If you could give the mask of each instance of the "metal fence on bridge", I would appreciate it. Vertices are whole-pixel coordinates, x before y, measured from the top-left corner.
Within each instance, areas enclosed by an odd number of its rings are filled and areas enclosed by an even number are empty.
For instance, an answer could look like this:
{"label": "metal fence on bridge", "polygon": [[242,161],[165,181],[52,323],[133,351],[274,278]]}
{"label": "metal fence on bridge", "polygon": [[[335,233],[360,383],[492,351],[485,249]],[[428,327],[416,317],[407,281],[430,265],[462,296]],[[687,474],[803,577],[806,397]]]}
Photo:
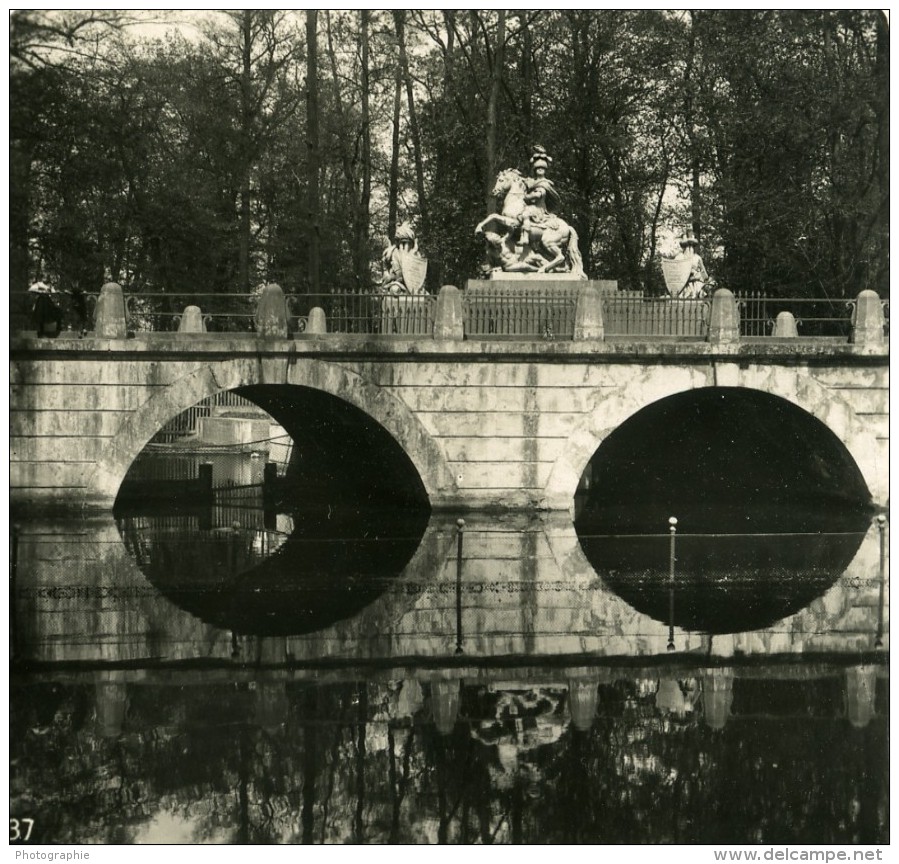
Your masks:
{"label": "metal fence on bridge", "polygon": [[[483,285],[462,292],[465,335],[472,338],[570,340],[573,336],[579,285],[556,286],[528,285],[512,288],[484,281]],[[289,332],[303,333],[311,309],[318,307],[325,312],[328,333],[392,337],[431,336],[433,331],[437,297],[431,294],[396,295],[377,290],[343,288],[310,293],[286,293]],[[256,294],[126,292],[127,328],[133,332],[176,332],[186,306],[199,305],[207,332],[250,333],[255,331]],[[639,291],[602,291],[604,329],[607,336],[676,337],[704,338],[708,331],[710,298],[692,299],[646,296]],[[853,298],[779,297],[762,291],[736,292],[741,318],[741,336],[755,338],[773,336],[778,313],[789,312],[796,318],[798,336],[849,338]],[[62,312],[61,335],[77,336],[83,327],[90,328],[98,295],[92,292],[77,299],[61,293],[51,296]],[[33,330],[32,311],[36,294],[11,291],[10,318],[11,333]],[[889,302],[884,300],[884,312],[888,322]],[[84,309],[88,320],[82,321]]]}

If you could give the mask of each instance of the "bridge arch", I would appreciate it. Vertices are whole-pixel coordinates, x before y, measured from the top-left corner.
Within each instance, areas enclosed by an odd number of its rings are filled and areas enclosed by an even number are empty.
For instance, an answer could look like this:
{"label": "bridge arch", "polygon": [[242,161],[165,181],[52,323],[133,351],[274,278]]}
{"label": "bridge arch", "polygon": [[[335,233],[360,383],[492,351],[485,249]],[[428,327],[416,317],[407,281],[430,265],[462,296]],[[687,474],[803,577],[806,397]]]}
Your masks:
{"label": "bridge arch", "polygon": [[409,407],[387,390],[368,381],[356,372],[334,363],[308,358],[292,364],[285,360],[258,360],[247,358],[237,358],[205,364],[164,387],[134,411],[122,425],[88,481],[89,492],[113,501],[130,466],[149,441],[169,420],[206,398],[220,392],[255,385],[294,385],[321,391],[355,406],[374,420],[390,434],[406,454],[418,473],[429,499],[452,492],[456,489],[455,481],[438,446]]}
{"label": "bridge arch", "polygon": [[817,382],[806,369],[799,367],[729,366],[726,382],[716,380],[716,370],[697,367],[674,369],[670,367],[645,368],[638,378],[604,391],[594,410],[575,428],[552,467],[543,493],[550,507],[573,510],[574,495],[581,477],[588,463],[607,436],[640,410],[660,400],[699,388],[717,386],[755,390],[786,400],[820,422],[840,440],[856,464],[875,502],[883,503],[888,497],[888,471],[879,458],[876,437],[843,397]]}

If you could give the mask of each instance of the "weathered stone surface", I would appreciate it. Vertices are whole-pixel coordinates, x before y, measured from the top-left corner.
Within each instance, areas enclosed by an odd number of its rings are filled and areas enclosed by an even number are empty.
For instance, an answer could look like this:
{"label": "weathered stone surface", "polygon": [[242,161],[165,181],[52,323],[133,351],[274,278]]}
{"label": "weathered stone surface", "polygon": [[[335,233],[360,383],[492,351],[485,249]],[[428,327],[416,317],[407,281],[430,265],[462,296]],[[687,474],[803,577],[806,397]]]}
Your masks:
{"label": "weathered stone surface", "polygon": [[103,339],[125,339],[127,334],[126,314],[122,289],[117,283],[108,283],[103,285],[96,306],[94,327],[95,337]]}
{"label": "weathered stone surface", "polygon": [[574,334],[573,338],[577,341],[590,340],[601,340],[604,335],[603,308],[600,293],[594,285],[586,285],[578,293],[575,317]]}
{"label": "weathered stone surface", "polygon": [[278,283],[269,283],[258,294],[255,322],[257,335],[263,338],[286,338],[288,334],[286,302],[283,291]]}
{"label": "weathered stone surface", "polygon": [[325,311],[320,307],[313,307],[309,312],[306,327],[304,333],[311,335],[321,335],[327,333],[327,323]]}
{"label": "weathered stone surface", "polygon": [[872,290],[863,290],[857,297],[853,311],[851,321],[852,326],[850,340],[853,344],[862,345],[881,345],[884,341],[884,317],[882,303],[878,294]]}
{"label": "weathered stone surface", "polygon": [[69,410],[49,411],[14,410],[10,412],[10,433],[11,437],[24,436],[41,438],[46,437],[65,436],[69,430],[76,430],[79,437],[85,436],[89,437],[108,438],[114,435],[124,415],[118,412],[78,411]]}
{"label": "weathered stone surface", "polygon": [[179,322],[178,332],[187,334],[206,333],[206,328],[205,323],[200,308],[195,305],[189,305],[185,309],[183,314]]}
{"label": "weathered stone surface", "polygon": [[[111,350],[107,340],[42,343],[39,356],[14,343],[10,395],[11,447],[15,501],[48,497],[81,505],[86,500],[111,502],[128,467],[154,433],[173,416],[215,392],[258,383],[318,388],[359,407],[387,429],[410,456],[434,506],[569,507],[586,463],[607,436],[636,412],[655,401],[699,387],[742,387],[772,393],[804,409],[844,441],[879,504],[888,497],[888,356],[870,357],[848,343],[826,358],[799,339],[786,354],[781,344],[714,351],[708,343],[684,356],[682,344],[657,345],[652,352],[574,353],[571,346],[534,353],[502,344],[494,357],[465,341],[444,356],[436,339],[425,342],[439,349],[416,356],[392,344],[370,343],[335,341],[339,348],[328,348],[331,335],[313,340],[272,340],[261,347],[257,337],[224,338],[213,352],[206,339],[189,344],[169,337],[127,341],[127,351]],[[82,437],[105,440],[99,452],[71,446]],[[91,459],[86,469],[65,467],[80,457]],[[73,476],[78,483],[58,483],[56,478]]]}
{"label": "weathered stone surface", "polygon": [[719,288],[712,296],[708,341],[715,343],[734,343],[740,340],[740,317],[736,299],[732,292],[727,289]]}
{"label": "weathered stone surface", "polygon": [[457,287],[450,285],[446,285],[441,288],[437,298],[434,326],[434,338],[440,340],[462,340],[464,336],[464,320],[461,293]]}
{"label": "weathered stone surface", "polygon": [[774,326],[773,336],[782,338],[787,337],[798,337],[797,323],[792,313],[788,311],[781,311],[777,316]]}

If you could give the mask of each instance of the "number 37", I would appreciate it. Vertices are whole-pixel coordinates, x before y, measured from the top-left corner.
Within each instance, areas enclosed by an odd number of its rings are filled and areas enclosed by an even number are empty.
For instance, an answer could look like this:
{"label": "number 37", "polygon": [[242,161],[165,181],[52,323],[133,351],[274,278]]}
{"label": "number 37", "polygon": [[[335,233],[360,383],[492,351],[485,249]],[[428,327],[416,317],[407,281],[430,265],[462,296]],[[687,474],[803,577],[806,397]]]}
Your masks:
{"label": "number 37", "polygon": [[10,842],[22,841],[27,842],[30,838],[35,819],[25,818],[20,819],[10,818]]}

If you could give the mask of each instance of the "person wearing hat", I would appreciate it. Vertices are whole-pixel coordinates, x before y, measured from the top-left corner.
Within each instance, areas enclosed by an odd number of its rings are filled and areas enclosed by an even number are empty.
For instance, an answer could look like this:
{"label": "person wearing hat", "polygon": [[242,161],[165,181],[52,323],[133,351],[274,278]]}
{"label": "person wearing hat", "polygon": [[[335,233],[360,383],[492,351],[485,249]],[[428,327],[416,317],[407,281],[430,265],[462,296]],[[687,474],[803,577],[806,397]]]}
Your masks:
{"label": "person wearing hat", "polygon": [[674,260],[690,260],[691,264],[689,274],[683,287],[677,296],[689,299],[697,298],[706,296],[706,285],[710,280],[702,258],[698,253],[698,242],[691,232],[687,232],[680,241],[681,252]]}
{"label": "person wearing hat", "polygon": [[60,293],[45,281],[42,273],[28,288],[28,294],[34,295],[34,301],[31,311],[31,326],[36,332],[39,337],[47,337],[54,338],[59,335],[62,324],[62,311],[52,296]]}

